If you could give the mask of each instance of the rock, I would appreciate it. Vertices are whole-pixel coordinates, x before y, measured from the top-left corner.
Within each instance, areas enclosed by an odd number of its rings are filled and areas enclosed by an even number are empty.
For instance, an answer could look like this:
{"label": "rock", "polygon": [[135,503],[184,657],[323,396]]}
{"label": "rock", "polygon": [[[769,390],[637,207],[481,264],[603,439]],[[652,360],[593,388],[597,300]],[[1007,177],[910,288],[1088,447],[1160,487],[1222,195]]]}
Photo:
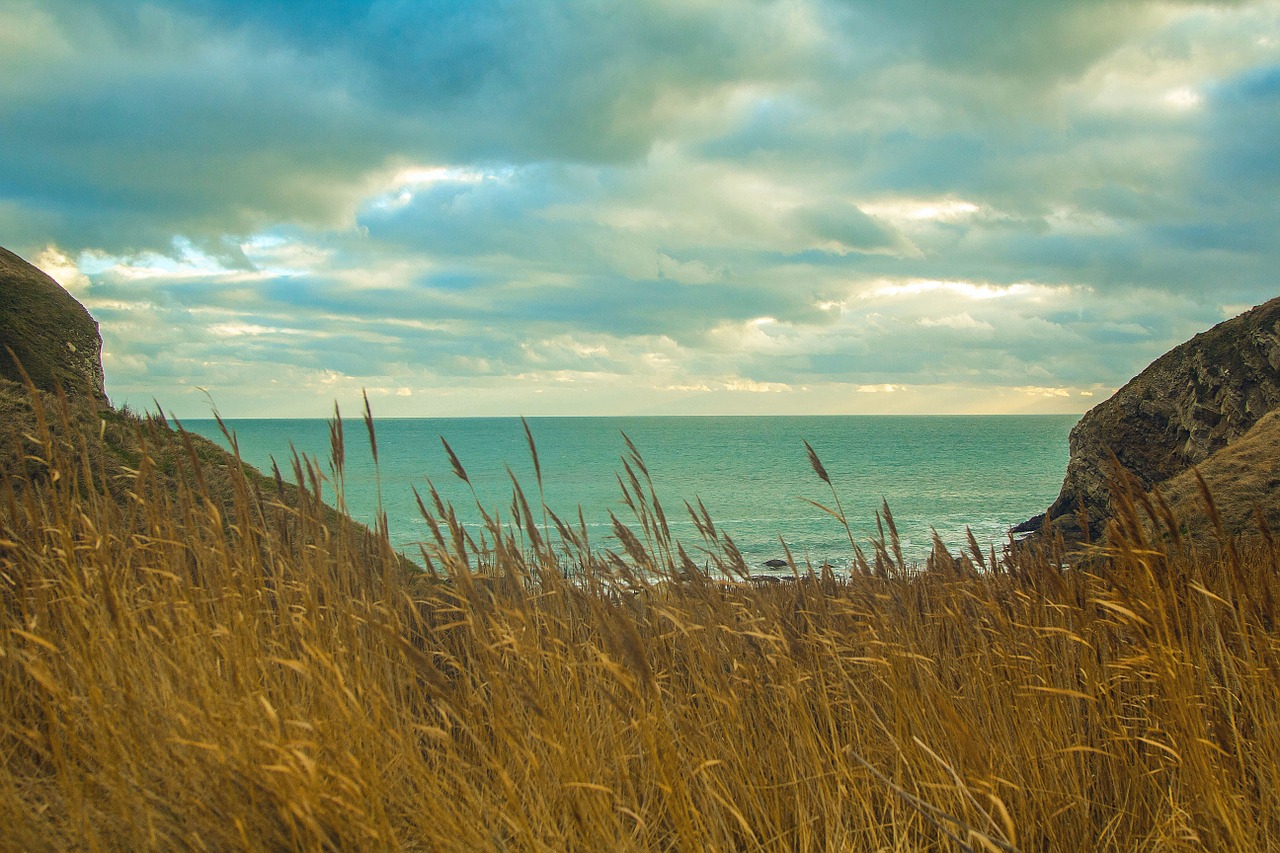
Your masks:
{"label": "rock", "polygon": [[774,558],[765,561],[763,565],[768,568],[776,569],[788,567],[788,562],[786,560]]}
{"label": "rock", "polygon": [[[175,511],[177,530],[191,522],[178,496],[182,490],[207,490],[230,529],[237,526],[239,477],[258,503],[258,516],[251,524],[264,523],[301,552],[310,548],[330,549],[334,541],[350,543],[356,565],[368,568],[354,583],[373,586],[387,561],[411,578],[417,571],[406,558],[393,552],[388,540],[294,485],[268,477],[199,435],[178,433],[161,417],[114,410],[105,396],[99,327],[84,307],[47,275],[7,250],[0,248],[0,479],[20,491],[25,485],[45,483],[51,469],[24,450],[40,432],[35,402],[55,416],[47,419],[52,438],[75,461],[69,470],[88,471],[87,488],[103,487],[103,494],[133,512],[138,461],[144,451],[149,460],[146,487],[172,496],[158,505]],[[21,384],[21,374],[3,346],[11,347],[37,389],[33,395]],[[59,386],[67,393],[66,407],[51,393]],[[32,449],[43,453],[38,441]]]}
{"label": "rock", "polygon": [[101,353],[101,339],[98,326],[86,309],[50,277],[8,250],[0,248],[0,377],[21,382],[21,374],[5,347],[11,348],[37,389],[51,391],[60,385],[69,396],[85,396],[106,404]]}
{"label": "rock", "polygon": [[[1109,512],[1109,457],[1113,453],[1147,490],[1197,465],[1249,432],[1267,413],[1280,407],[1280,301],[1279,297],[1205,331],[1157,359],[1109,399],[1090,410],[1071,431],[1069,464],[1060,494],[1045,514],[1068,535],[1081,533],[1075,519],[1081,505],[1089,513],[1091,533],[1096,536]],[[1041,516],[1014,527],[1015,533],[1040,529]]]}

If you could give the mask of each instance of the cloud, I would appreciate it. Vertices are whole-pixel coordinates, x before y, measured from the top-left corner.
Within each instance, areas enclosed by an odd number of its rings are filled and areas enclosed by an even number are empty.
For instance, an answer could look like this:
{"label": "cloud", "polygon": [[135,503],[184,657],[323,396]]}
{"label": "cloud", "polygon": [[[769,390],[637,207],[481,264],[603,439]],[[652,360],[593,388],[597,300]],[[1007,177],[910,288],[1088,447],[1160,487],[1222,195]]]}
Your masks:
{"label": "cloud", "polygon": [[49,0],[26,26],[36,44],[3,87],[6,120],[0,136],[13,164],[0,193],[58,217],[57,242],[68,247],[163,248],[175,232],[212,246],[225,234],[244,236],[279,221],[326,226],[348,224],[372,176],[400,161],[471,162],[635,162],[661,138],[718,123],[740,86],[782,78],[811,35],[802,16],[782,5],[633,3],[605,12],[594,3],[314,3],[171,2],[142,5]]}
{"label": "cloud", "polygon": [[435,398],[492,407],[530,405],[693,411],[760,407],[895,406],[917,411],[987,398],[993,407],[1081,407],[1234,306],[1256,304],[1276,293],[1280,3],[1047,2],[762,0],[684,3],[650,0],[605,7],[585,0],[478,2],[156,0],[150,3],[0,0],[0,235],[65,280],[104,324],[112,395],[145,402],[168,386],[216,388],[243,407],[297,407],[366,385],[412,414]]}
{"label": "cloud", "polygon": [[989,322],[974,319],[967,311],[962,313],[938,318],[923,318],[918,321],[920,325],[929,328],[947,328],[955,330],[990,332],[994,331],[994,327]]}
{"label": "cloud", "polygon": [[868,215],[856,206],[847,202],[829,202],[825,204],[809,206],[800,210],[797,215],[800,225],[811,237],[817,248],[841,254],[853,252],[891,252],[912,253],[916,249],[885,224]]}

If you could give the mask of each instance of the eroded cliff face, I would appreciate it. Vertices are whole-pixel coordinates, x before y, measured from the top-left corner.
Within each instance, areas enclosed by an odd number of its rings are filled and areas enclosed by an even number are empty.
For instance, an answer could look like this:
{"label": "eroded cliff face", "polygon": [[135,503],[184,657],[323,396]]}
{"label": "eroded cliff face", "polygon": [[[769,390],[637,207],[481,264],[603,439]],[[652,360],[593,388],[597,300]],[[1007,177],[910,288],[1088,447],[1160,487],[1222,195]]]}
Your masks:
{"label": "eroded cliff face", "polygon": [[[1086,413],[1069,435],[1070,459],[1060,495],[1046,512],[1068,535],[1081,532],[1074,519],[1082,505],[1090,518],[1091,533],[1096,534],[1109,513],[1108,479],[1111,453],[1149,489],[1190,468],[1240,438],[1271,410],[1280,409],[1280,301],[1279,297],[1205,331],[1163,355],[1111,397]],[[1017,532],[1039,529],[1043,516],[1018,526]]]}
{"label": "eroded cliff face", "polygon": [[86,309],[50,277],[12,252],[0,247],[0,377],[21,382],[21,374],[6,348],[11,349],[37,388],[50,391],[60,385],[69,396],[88,396],[106,404],[101,353],[101,339],[98,326]]}

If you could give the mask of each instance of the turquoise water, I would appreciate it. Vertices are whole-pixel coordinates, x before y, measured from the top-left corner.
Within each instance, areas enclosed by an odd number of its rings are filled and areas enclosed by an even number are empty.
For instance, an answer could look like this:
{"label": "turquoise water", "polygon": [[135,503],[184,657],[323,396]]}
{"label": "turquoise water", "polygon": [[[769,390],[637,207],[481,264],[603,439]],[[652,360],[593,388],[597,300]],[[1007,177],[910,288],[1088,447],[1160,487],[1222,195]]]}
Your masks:
{"label": "turquoise water", "polygon": [[[538,418],[529,420],[540,458],[547,505],[563,518],[575,517],[580,506],[597,547],[619,549],[610,532],[609,511],[629,521],[615,473],[621,473],[626,433],[642,454],[674,533],[692,553],[702,543],[683,506],[701,499],[719,527],[730,533],[752,568],[781,555],[780,536],[798,557],[846,567],[851,551],[842,526],[801,498],[831,504],[831,492],[811,469],[803,443],[807,439],[826,466],[859,542],[875,534],[875,513],[884,497],[894,514],[908,559],[922,560],[928,552],[932,527],[954,548],[964,542],[966,525],[984,546],[1006,542],[1009,527],[1043,510],[1057,495],[1067,464],[1067,437],[1075,416],[783,416],[769,417]],[[412,557],[427,533],[411,492],[431,481],[464,519],[478,519],[469,489],[453,473],[440,437],[452,445],[485,507],[507,516],[512,494],[508,465],[532,500],[538,491],[524,432],[518,418],[384,419],[376,422],[382,495],[394,544]],[[269,472],[273,456],[288,473],[290,446],[328,463],[330,430],[326,420],[229,420],[245,460]],[[346,420],[346,500],[349,512],[360,521],[371,522],[377,505],[377,482],[363,422]],[[196,420],[184,426],[226,444],[213,421]]]}

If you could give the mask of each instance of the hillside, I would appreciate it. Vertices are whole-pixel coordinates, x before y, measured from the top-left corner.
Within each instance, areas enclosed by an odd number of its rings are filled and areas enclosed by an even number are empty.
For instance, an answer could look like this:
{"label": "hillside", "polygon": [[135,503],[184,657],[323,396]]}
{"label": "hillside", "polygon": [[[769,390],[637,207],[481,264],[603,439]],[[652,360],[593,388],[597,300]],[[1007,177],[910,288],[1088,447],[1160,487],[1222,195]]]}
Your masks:
{"label": "hillside", "polygon": [[14,355],[37,388],[49,391],[60,385],[70,396],[87,396],[101,403],[106,403],[101,356],[101,339],[97,325],[87,310],[50,277],[12,252],[0,246],[0,377],[19,383],[23,379]]}
{"label": "hillside", "polygon": [[[177,514],[184,502],[208,500],[228,528],[244,521],[245,513],[286,541],[300,536],[319,545],[335,539],[355,549],[363,562],[393,561],[403,572],[415,571],[406,559],[392,554],[384,538],[325,504],[321,497],[333,498],[335,485],[314,460],[279,460],[286,470],[269,478],[205,438],[180,431],[161,414],[141,415],[111,406],[105,394],[99,328],[86,309],[51,278],[10,251],[0,248],[0,474],[14,491],[48,488],[55,455],[75,472],[81,489],[113,501],[127,514],[141,498],[139,484],[145,482],[160,505]],[[311,528],[299,520],[308,515],[320,524]],[[22,371],[8,354],[6,347],[16,355]],[[25,386],[24,370],[35,391]]]}
{"label": "hillside", "polygon": [[[1258,514],[1272,531],[1280,531],[1280,411],[1273,411],[1265,416],[1247,433],[1196,466],[1209,489],[1225,530],[1233,534],[1256,531]],[[1191,534],[1208,534],[1211,526],[1194,470],[1189,469],[1159,485],[1158,490]]]}
{"label": "hillside", "polygon": [[1280,406],[1280,301],[1279,297],[1220,324],[1163,354],[1110,398],[1087,412],[1069,434],[1070,458],[1060,494],[1045,513],[1013,528],[1015,532],[1037,531],[1047,516],[1069,538],[1082,535],[1076,517],[1082,508],[1089,516],[1092,537],[1099,535],[1111,511],[1109,485],[1112,455],[1147,490],[1201,463],[1248,433],[1265,415]]}

